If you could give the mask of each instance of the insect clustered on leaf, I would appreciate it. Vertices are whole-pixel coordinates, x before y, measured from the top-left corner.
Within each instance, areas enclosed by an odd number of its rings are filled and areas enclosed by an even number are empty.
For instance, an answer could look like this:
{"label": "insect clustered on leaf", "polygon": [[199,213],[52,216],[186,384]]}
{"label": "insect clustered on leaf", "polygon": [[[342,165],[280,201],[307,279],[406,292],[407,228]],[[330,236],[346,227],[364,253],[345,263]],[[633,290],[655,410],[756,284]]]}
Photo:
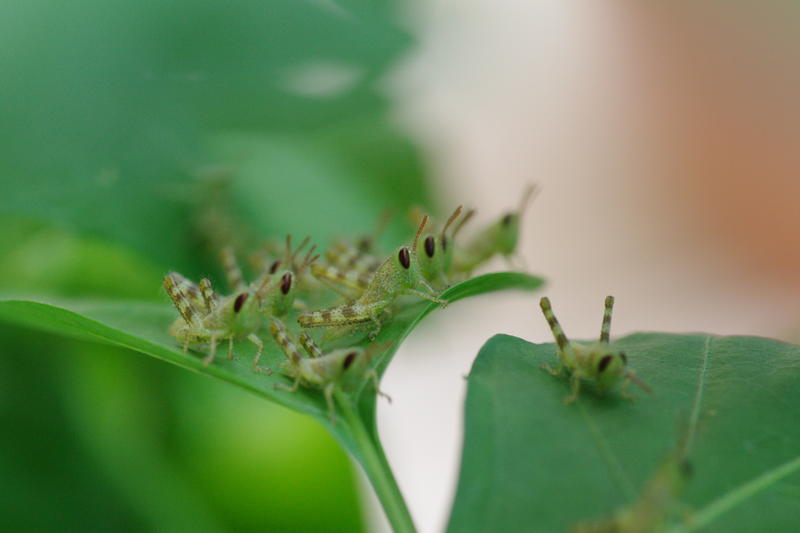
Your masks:
{"label": "insect clustered on leaf", "polygon": [[652,392],[649,386],[637,378],[633,371],[627,368],[627,355],[622,351],[613,349],[610,345],[610,329],[614,300],[613,296],[606,296],[605,305],[600,337],[598,341],[588,346],[569,340],[564,333],[552,309],[549,298],[543,297],[540,301],[540,306],[553,334],[558,348],[557,353],[559,360],[558,368],[554,369],[545,364],[541,367],[557,377],[564,369],[570,374],[571,394],[564,399],[565,405],[574,402],[578,397],[583,379],[593,380],[601,391],[612,389],[619,380],[624,377],[621,388],[622,395],[630,400],[634,398],[625,390],[632,381],[648,393]]}

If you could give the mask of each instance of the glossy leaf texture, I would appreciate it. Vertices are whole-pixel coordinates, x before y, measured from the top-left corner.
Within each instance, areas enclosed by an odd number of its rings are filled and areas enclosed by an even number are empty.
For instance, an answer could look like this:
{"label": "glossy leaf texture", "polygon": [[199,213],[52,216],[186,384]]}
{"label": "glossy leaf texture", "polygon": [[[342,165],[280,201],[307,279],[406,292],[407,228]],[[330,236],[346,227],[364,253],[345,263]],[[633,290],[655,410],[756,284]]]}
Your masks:
{"label": "glossy leaf texture", "polygon": [[[0,300],[0,319],[73,337],[126,347],[182,367],[223,380],[317,419],[324,425],[352,452],[358,453],[342,424],[331,425],[326,405],[320,391],[303,388],[293,393],[274,388],[277,383],[291,384],[290,379],[277,372],[271,376],[253,371],[251,363],[255,348],[247,341],[235,344],[236,360],[228,360],[222,346],[215,362],[206,368],[202,363],[203,354],[192,352],[183,355],[180,347],[166,330],[176,316],[176,310],[165,299],[164,303],[112,301],[66,301]],[[376,369],[382,375],[401,342],[424,316],[438,308],[437,304],[418,302],[404,305],[385,325],[374,342],[383,349],[376,356]],[[508,272],[483,275],[463,282],[448,289],[442,296],[452,302],[468,297],[505,289],[534,290],[542,285],[542,279],[524,274]],[[374,431],[375,391],[366,385],[354,392],[364,423]],[[261,364],[277,369],[285,357],[263,328],[260,334],[266,344]],[[369,340],[363,335],[354,343],[369,344]],[[293,330],[298,331],[291,320],[287,320]]]}
{"label": "glossy leaf texture", "polygon": [[655,391],[650,396],[631,386],[638,401],[630,402],[617,391],[601,394],[587,383],[576,403],[567,406],[562,401],[570,392],[566,376],[554,377],[539,367],[544,363],[557,364],[554,344],[534,344],[512,336],[496,335],[483,346],[470,372],[465,412],[465,437],[460,476],[449,525],[449,532],[567,532],[575,523],[607,517],[636,501],[644,486],[683,433],[688,439],[688,458],[694,470],[675,506],[667,529],[670,533],[707,532],[743,533],[757,531],[788,533],[800,530],[800,347],[762,338],[639,333],[612,342],[627,353],[631,368]]}

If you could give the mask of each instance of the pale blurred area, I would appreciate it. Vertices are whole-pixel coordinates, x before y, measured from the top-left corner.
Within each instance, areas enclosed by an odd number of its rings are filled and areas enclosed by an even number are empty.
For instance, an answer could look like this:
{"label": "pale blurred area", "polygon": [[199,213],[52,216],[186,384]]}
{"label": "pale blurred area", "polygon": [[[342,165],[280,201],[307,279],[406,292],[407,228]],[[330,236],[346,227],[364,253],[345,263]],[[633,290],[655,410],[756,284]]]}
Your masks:
{"label": "pale blurred area", "polygon": [[456,1],[418,2],[408,16],[422,43],[387,83],[398,102],[397,117],[425,149],[446,211],[460,203],[480,209],[472,229],[515,206],[526,183],[538,182],[543,188],[523,223],[521,252],[531,272],[548,278],[542,293],[494,295],[465,301],[433,314],[403,346],[386,375],[382,388],[394,396],[394,404],[380,403],[380,428],[391,463],[421,533],[443,530],[456,483],[463,422],[464,377],[481,345],[495,333],[509,333],[537,342],[550,342],[550,334],[536,304],[540,295],[549,295],[568,336],[587,339],[598,335],[604,295],[613,294],[617,299],[611,336],[644,330],[761,335],[796,341],[800,336],[800,53],[797,31],[800,7],[790,2],[671,3],[480,0]]}

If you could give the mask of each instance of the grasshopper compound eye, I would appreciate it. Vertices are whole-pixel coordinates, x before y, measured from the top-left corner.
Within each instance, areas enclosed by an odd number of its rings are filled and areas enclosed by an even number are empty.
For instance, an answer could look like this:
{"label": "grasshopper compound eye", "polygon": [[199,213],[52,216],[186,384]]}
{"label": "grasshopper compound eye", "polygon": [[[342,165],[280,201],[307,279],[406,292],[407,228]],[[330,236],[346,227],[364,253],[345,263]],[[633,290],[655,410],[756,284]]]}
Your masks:
{"label": "grasshopper compound eye", "polygon": [[353,352],[348,353],[343,362],[343,367],[345,370],[349,368],[353,363],[354,362],[356,357],[357,357],[357,352],[353,351]]}
{"label": "grasshopper compound eye", "polygon": [[430,258],[433,258],[435,250],[435,241],[433,236],[428,236],[424,242],[424,247],[426,255]]}
{"label": "grasshopper compound eye", "polygon": [[292,273],[287,273],[282,276],[280,288],[282,293],[285,295],[290,291],[292,284]]}
{"label": "grasshopper compound eye", "polygon": [[239,313],[241,310],[249,295],[248,293],[240,293],[242,294],[238,295],[234,303],[234,307],[233,308],[235,313]]}
{"label": "grasshopper compound eye", "polygon": [[410,268],[411,261],[410,254],[408,248],[404,247],[399,250],[398,258],[400,263],[403,268],[408,269]]}

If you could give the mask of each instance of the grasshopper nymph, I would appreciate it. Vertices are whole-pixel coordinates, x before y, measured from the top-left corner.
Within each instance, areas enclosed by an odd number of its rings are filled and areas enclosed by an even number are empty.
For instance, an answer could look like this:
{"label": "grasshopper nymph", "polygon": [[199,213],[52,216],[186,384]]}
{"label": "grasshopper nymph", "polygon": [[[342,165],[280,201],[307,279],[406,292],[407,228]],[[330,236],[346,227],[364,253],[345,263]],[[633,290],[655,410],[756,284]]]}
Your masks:
{"label": "grasshopper nymph", "polygon": [[623,396],[632,400],[632,396],[624,391],[631,381],[648,393],[652,392],[649,386],[637,378],[631,370],[627,368],[627,357],[624,352],[612,349],[609,344],[611,319],[614,301],[613,295],[605,298],[605,308],[599,341],[588,346],[568,340],[552,310],[549,298],[543,297],[540,301],[540,306],[555,338],[558,348],[559,364],[555,371],[546,365],[542,366],[556,377],[564,368],[570,373],[571,393],[563,402],[567,404],[574,402],[579,394],[582,378],[593,379],[601,391],[612,389],[620,377],[625,377],[621,389]]}
{"label": "grasshopper nymph", "polygon": [[421,234],[428,220],[427,216],[421,221],[411,247],[403,246],[399,248],[381,264],[372,276],[368,285],[356,300],[330,308],[301,313],[298,318],[299,324],[304,327],[338,327],[371,322],[377,327],[370,335],[373,339],[381,329],[380,314],[385,310],[401,295],[406,294],[415,295],[446,306],[447,302],[437,297],[435,292],[425,280],[420,270],[417,255],[417,245]]}
{"label": "grasshopper nymph", "polygon": [[[297,259],[301,251],[308,243],[310,239],[306,238],[293,252],[291,241],[291,236],[287,234],[285,254],[282,259],[276,259],[252,284],[246,285],[232,248],[223,248],[222,257],[226,275],[229,285],[236,291],[251,291],[257,295],[258,306],[253,310],[268,320],[272,317],[283,316],[289,312],[296,303],[295,296],[299,280],[306,268],[316,260],[318,256],[312,255],[316,247],[312,246],[302,260]],[[259,369],[261,350],[253,360],[254,368]]]}
{"label": "grasshopper nymph", "polygon": [[271,334],[285,353],[287,361],[281,364],[281,370],[295,381],[291,387],[278,383],[274,387],[294,393],[300,385],[322,389],[327,403],[331,422],[335,424],[336,420],[333,396],[337,386],[343,390],[353,390],[365,379],[371,379],[378,394],[392,400],[379,389],[377,373],[368,367],[375,351],[358,347],[337,349],[324,354],[305,331],[299,335],[300,344],[309,357],[304,357],[296,343],[281,320],[274,317],[270,324]]}
{"label": "grasshopper nymph", "polygon": [[245,290],[223,298],[214,292],[208,279],[204,278],[198,286],[175,271],[165,276],[163,282],[164,288],[181,315],[172,324],[168,331],[183,345],[184,354],[191,345],[209,343],[209,353],[203,360],[203,364],[207,366],[214,360],[218,341],[228,339],[228,357],[233,360],[233,343],[235,339],[246,338],[257,346],[256,358],[259,358],[263,349],[263,343],[256,334],[261,324],[261,318],[258,312],[261,289],[254,291]]}
{"label": "grasshopper nymph", "polygon": [[[354,248],[347,250],[339,248],[337,257],[349,259],[346,264],[334,265],[313,264],[311,270],[315,278],[348,299],[354,299],[361,295],[369,284],[373,274],[381,266],[381,261]],[[448,237],[447,230],[461,214],[462,206],[458,206],[450,217],[438,235],[431,232],[421,235],[422,250],[417,253],[417,258],[421,272],[424,278],[435,287],[445,286],[449,284],[448,273],[452,264],[454,241],[457,231],[471,215],[467,216]],[[425,215],[418,207],[409,214],[417,226]],[[325,255],[330,257],[330,249]]]}
{"label": "grasshopper nymph", "polygon": [[468,276],[476,268],[498,254],[502,255],[508,262],[516,251],[519,237],[520,222],[527,207],[538,190],[534,184],[526,188],[517,211],[507,213],[495,222],[485,227],[476,234],[472,238],[467,244],[456,248],[453,260],[453,271]]}
{"label": "grasshopper nymph", "polygon": [[468,212],[448,238],[447,232],[451,225],[458,219],[462,211],[462,206],[458,206],[448,219],[439,234],[429,233],[423,235],[421,239],[422,245],[422,250],[419,254],[420,269],[427,280],[436,286],[449,284],[448,275],[452,267],[455,247],[455,237],[465,222],[471,218],[473,211]]}

